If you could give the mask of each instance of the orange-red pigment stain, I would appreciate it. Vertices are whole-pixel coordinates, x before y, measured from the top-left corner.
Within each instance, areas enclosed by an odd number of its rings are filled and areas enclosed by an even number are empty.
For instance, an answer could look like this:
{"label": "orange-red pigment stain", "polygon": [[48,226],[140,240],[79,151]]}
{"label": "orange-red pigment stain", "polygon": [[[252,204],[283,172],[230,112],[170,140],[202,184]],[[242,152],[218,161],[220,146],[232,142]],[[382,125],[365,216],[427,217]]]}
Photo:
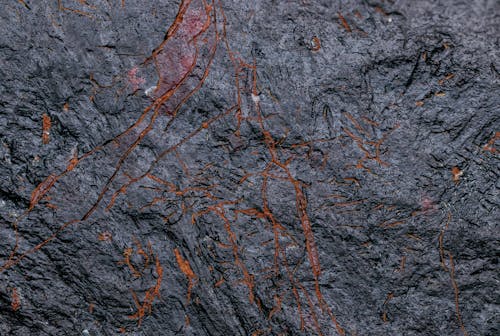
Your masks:
{"label": "orange-red pigment stain", "polygon": [[137,76],[138,67],[135,67],[128,71],[128,80],[131,85],[132,85],[133,91],[137,91],[139,89],[140,85],[144,84],[146,81],[144,78],[140,77]]}
{"label": "orange-red pigment stain", "polygon": [[50,117],[46,114],[43,114],[42,119],[43,117],[42,124],[42,143],[44,144],[48,144],[49,142],[49,138],[51,125],[51,121]]}
{"label": "orange-red pigment stain", "polygon": [[[132,262],[132,258],[134,254],[134,249],[130,247],[125,249],[123,253],[123,260],[117,262],[121,265],[127,265],[134,277],[141,277],[144,270],[147,268],[154,257],[151,244],[149,242],[147,246],[147,251],[143,248],[141,243],[136,239],[134,239],[134,243],[136,246],[135,255],[140,256],[143,258],[142,267],[137,265]],[[105,231],[103,239],[98,240],[112,239],[111,234]]]}
{"label": "orange-red pigment stain", "polygon": [[112,239],[112,234],[110,232],[106,231],[106,232],[99,233],[98,238],[99,241],[111,241]]}
{"label": "orange-red pigment stain", "polygon": [[319,51],[321,48],[321,44],[320,39],[316,36],[314,36],[311,40],[311,50],[314,51]]}
{"label": "orange-red pigment stain", "polygon": [[129,315],[128,318],[137,320],[139,328],[146,314],[151,314],[153,304],[156,298],[160,298],[160,293],[161,285],[163,278],[163,268],[160,263],[158,258],[155,254],[155,268],[157,275],[156,281],[155,285],[149,288],[146,293],[142,302],[139,301],[137,295],[133,290],[132,293],[133,299],[136,306],[137,312],[132,315]]}
{"label": "orange-red pigment stain", "polygon": [[452,180],[456,183],[458,183],[460,179],[460,178],[463,174],[463,171],[458,168],[459,167],[454,166],[451,171],[452,175]]}
{"label": "orange-red pigment stain", "polygon": [[[34,208],[49,192],[57,181],[75,168],[81,160],[103,150],[104,146],[98,146],[79,157],[75,155],[68,165],[65,171],[59,174],[51,174],[32,191],[29,207],[23,215],[13,223],[13,227],[16,234],[16,243],[10,254],[9,260],[0,267],[0,273],[18,263],[27,256],[37,251],[49,243],[68,227],[87,219],[95,212],[99,205],[104,200],[106,192],[111,189],[111,185],[121,168],[123,163],[129,155],[152,129],[156,118],[160,112],[158,107],[164,105],[180,87],[188,73],[192,72],[197,63],[193,63],[184,77],[174,79],[174,85],[168,88],[167,92],[145,109],[139,119],[129,129],[115,137],[115,142],[123,139],[124,143],[132,130],[139,127],[151,111],[154,111],[150,122],[134,140],[121,157],[115,168],[114,174],[102,189],[97,199],[82,218],[65,222],[55,233],[22,254],[14,258],[18,245],[19,235],[17,231],[17,222],[31,212]],[[205,1],[198,1],[198,9],[193,9],[190,1],[183,1],[175,21],[169,29],[165,40],[153,53],[151,58],[158,63],[158,54],[167,54],[180,51],[175,46],[167,43],[171,41],[182,39],[187,40],[187,45],[195,41],[212,26],[211,14],[212,7],[207,5]],[[183,92],[183,97],[173,111],[174,115],[189,97],[201,87],[208,74],[208,70],[215,55],[217,39],[214,40],[208,64],[196,87],[187,93]],[[192,133],[179,144],[165,151],[156,158],[157,162],[172,150],[181,145],[201,130],[201,128]],[[50,117],[46,114],[43,127],[44,137],[48,136],[50,125]],[[179,65],[174,62],[171,69],[157,65],[157,70],[163,70],[171,77],[172,69],[176,69]],[[223,116],[228,114],[233,110],[229,109],[226,113],[207,121],[211,123]],[[131,180],[130,184],[135,183],[145,178],[147,174]],[[69,10],[62,5],[62,0],[58,0],[60,11]],[[196,56],[198,53],[199,45],[195,43],[192,47]],[[91,81],[101,88],[104,87],[95,82],[91,74]],[[184,17],[189,24],[183,24]],[[198,15],[204,11],[204,16]],[[196,34],[192,37],[188,34]],[[199,23],[203,21],[203,26]],[[205,38],[203,43],[207,43]]]}
{"label": "orange-red pigment stain", "polygon": [[484,144],[483,150],[491,152],[493,154],[497,153],[498,151],[498,150],[495,146],[495,142],[498,140],[500,140],[500,132],[496,132],[494,137],[488,141],[488,142],[485,146]]}
{"label": "orange-red pigment stain", "polygon": [[198,37],[206,31],[211,23],[211,18],[209,15],[211,8],[195,8],[188,1],[184,7],[181,3],[181,8],[176,20],[167,34],[169,38],[161,44],[159,48],[153,52],[154,59],[160,76],[156,89],[154,93],[155,97],[161,97],[179,83],[188,73],[192,71],[196,63],[198,55],[198,49],[196,44]]}
{"label": "orange-red pigment stain", "polygon": [[[302,327],[304,325],[301,301],[306,301],[310,309],[310,313],[305,311],[320,335],[322,334],[316,311],[318,302],[323,313],[327,313],[335,324],[339,334],[345,335],[322,296],[319,279],[321,272],[318,250],[315,243],[307,208],[307,199],[302,190],[304,186],[294,177],[289,165],[292,159],[282,162],[280,158],[281,140],[275,140],[264,124],[265,118],[259,108],[258,99],[254,99],[257,115],[256,120],[264,138],[271,160],[264,171],[256,173],[264,178],[262,185],[263,211],[254,210],[254,215],[259,218],[266,219],[272,224],[274,234],[276,271],[281,258],[283,269],[289,280],[291,289],[296,300]],[[181,2],[179,12],[164,41],[153,53],[151,58],[155,63],[160,78],[155,93],[155,103],[148,107],[137,122],[130,129],[137,129],[144,119],[149,115],[149,111],[154,111],[152,120],[123,156],[115,168],[115,173],[121,172],[121,163],[153,127],[160,106],[170,101],[173,94],[180,91],[183,95],[181,105],[200,87],[207,75],[210,61],[202,78],[196,88],[186,95],[178,88],[185,84],[186,80],[198,65],[197,60],[203,55],[201,42],[208,44],[207,37],[201,36],[211,25],[210,6],[200,0],[197,7],[191,6],[191,0]],[[306,248],[315,284],[317,300],[312,298],[296,277],[295,272],[287,263],[287,257],[280,245],[280,238],[284,237],[283,228],[267,205],[267,179],[273,178],[271,168],[276,168],[286,175],[285,179],[291,183],[295,190],[296,213],[302,224]],[[163,271],[158,259],[153,253],[150,245],[144,249],[136,242],[136,248],[125,248],[122,262],[134,276],[146,279],[147,275],[144,270],[151,265],[156,269],[157,277],[145,294],[140,295],[132,291],[136,312],[127,318],[138,320],[139,327],[146,314],[150,314],[154,300],[159,297]],[[232,249],[235,265],[243,274],[242,283],[248,287],[250,302],[262,308],[259,298],[254,296],[255,276],[247,270],[238,245],[238,236],[232,231],[230,218],[224,205],[237,203],[229,201],[210,206],[207,210],[199,212],[200,215],[212,212],[223,220],[229,242],[226,246]],[[228,109],[221,117],[241,109],[239,78],[244,69],[253,69],[253,84],[252,97],[258,97],[257,88],[257,72],[256,65],[249,65],[240,60],[230,48],[225,35],[225,19],[221,3],[219,2],[222,17],[224,21],[223,35],[229,56],[234,65],[238,104]],[[80,158],[74,156],[63,174],[50,176],[36,188],[32,195],[30,210],[46,195],[58,179],[76,166],[80,160],[100,150],[98,147]],[[189,302],[191,289],[198,279],[191,266],[178,249],[173,250],[180,269],[189,280],[188,297]],[[106,193],[112,190],[113,177],[101,192],[99,198],[81,220],[75,220],[63,225],[60,231],[72,224],[89,218],[104,198]],[[166,150],[156,158],[156,162],[178,147],[219,118],[217,117],[203,122],[201,126],[178,144]],[[125,192],[127,186],[151,176],[149,170],[144,176],[133,179],[123,187],[117,189],[114,195]],[[378,161],[380,142],[366,142],[375,148],[375,154],[366,157]],[[277,296],[271,317],[280,311],[281,302],[287,296]],[[32,251],[37,250],[57,236],[55,235],[35,247]],[[225,280],[221,277],[216,286],[220,286]],[[186,191],[174,189],[181,196]],[[260,151],[254,151],[251,155],[261,155]],[[207,190],[207,198],[215,199]],[[214,45],[219,41],[216,31]],[[243,119],[237,112],[238,123]],[[131,76],[137,78],[135,71]],[[212,49],[215,56],[215,45]],[[364,129],[358,129],[362,134]],[[358,184],[357,179],[351,178]],[[22,258],[17,258],[16,263]]]}
{"label": "orange-red pigment stain", "polygon": [[31,194],[31,196],[29,210],[32,210],[34,207],[45,195],[50,190],[57,180],[57,178],[55,175],[51,174],[35,188]]}
{"label": "orange-red pigment stain", "polygon": [[338,13],[339,19],[344,29],[348,32],[352,32],[352,30],[344,16],[339,12]]}
{"label": "orange-red pigment stain", "polygon": [[[455,268],[452,254],[444,249],[444,236],[446,231],[449,227],[452,218],[450,211],[447,216],[447,220],[445,225],[442,230],[438,238],[439,244],[439,249],[441,265],[444,270],[449,273],[450,278],[452,287],[454,292],[455,305],[456,315],[458,322],[464,336],[468,336],[468,332],[465,328],[460,311],[459,300],[459,290],[458,285],[455,278]],[[449,266],[446,265],[445,258],[446,253],[448,257]]]}
{"label": "orange-red pigment stain", "polygon": [[14,311],[16,311],[20,309],[21,305],[21,303],[19,295],[17,291],[17,288],[12,288],[11,301],[11,309]]}
{"label": "orange-red pigment stain", "polygon": [[188,260],[184,259],[181,254],[177,248],[174,248],[174,253],[178,264],[180,269],[183,273],[188,279],[189,283],[188,285],[187,300],[188,304],[190,300],[192,287],[193,287],[197,280],[197,276],[196,275],[193,271],[190,265]]}

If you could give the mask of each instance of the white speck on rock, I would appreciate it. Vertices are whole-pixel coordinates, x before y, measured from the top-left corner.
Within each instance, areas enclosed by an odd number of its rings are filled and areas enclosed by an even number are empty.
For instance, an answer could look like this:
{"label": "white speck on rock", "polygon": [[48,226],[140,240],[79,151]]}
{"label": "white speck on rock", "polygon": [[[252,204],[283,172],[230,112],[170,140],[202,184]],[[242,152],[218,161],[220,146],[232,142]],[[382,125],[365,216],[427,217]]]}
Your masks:
{"label": "white speck on rock", "polygon": [[260,102],[260,98],[259,96],[252,93],[251,97],[252,97],[253,102],[257,104],[258,103]]}
{"label": "white speck on rock", "polygon": [[155,91],[157,87],[155,86],[153,86],[149,88],[145,91],[145,93],[147,96],[151,96],[154,91]]}

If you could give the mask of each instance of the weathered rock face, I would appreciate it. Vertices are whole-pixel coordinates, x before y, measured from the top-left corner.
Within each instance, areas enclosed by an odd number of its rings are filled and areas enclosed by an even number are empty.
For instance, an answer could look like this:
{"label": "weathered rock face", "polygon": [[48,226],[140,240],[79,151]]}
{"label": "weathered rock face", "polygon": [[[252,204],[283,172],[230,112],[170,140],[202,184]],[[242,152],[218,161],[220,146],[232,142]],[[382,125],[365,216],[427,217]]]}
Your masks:
{"label": "weathered rock face", "polygon": [[0,0],[0,217],[0,335],[384,335],[498,335],[498,276],[499,76],[498,40],[500,7],[496,1],[274,1],[194,0],[188,1]]}

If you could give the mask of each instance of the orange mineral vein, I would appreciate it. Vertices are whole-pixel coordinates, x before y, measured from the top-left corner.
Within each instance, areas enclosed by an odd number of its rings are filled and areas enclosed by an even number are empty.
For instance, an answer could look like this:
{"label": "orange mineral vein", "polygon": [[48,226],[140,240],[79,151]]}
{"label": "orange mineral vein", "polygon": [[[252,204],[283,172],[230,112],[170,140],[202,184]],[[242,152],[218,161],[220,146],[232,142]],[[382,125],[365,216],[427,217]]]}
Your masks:
{"label": "orange mineral vein", "polygon": [[[147,106],[137,121],[124,131],[105,143],[78,157],[72,157],[63,173],[51,174],[35,188],[31,195],[29,208],[15,220],[12,226],[15,233],[15,242],[8,259],[0,267],[0,273],[17,264],[28,255],[38,250],[53,240],[69,226],[88,219],[107,198],[106,196],[114,189],[113,184],[118,178],[124,178],[122,168],[129,156],[151,131],[160,132],[165,131],[157,122],[161,112],[168,112],[171,116],[167,128],[173,121],[181,106],[200,88],[207,76],[217,46],[217,34],[216,29],[210,29],[214,26],[215,14],[214,7],[201,0],[187,0],[181,2],[178,13],[173,23],[168,30],[164,41],[154,51],[151,57],[144,62],[143,67],[153,60],[159,77],[155,92],[155,98],[151,105]],[[57,182],[71,173],[75,173],[76,168],[84,161],[92,156],[95,160],[100,160],[99,165],[105,167],[114,167],[113,173],[100,187],[100,191],[96,199],[86,207],[75,208],[75,219],[66,221],[49,237],[23,252],[18,252],[20,238],[18,231],[18,227],[23,218],[27,217],[43,198],[49,194],[58,195]],[[50,127],[50,119],[47,115],[43,117],[43,143],[48,142],[48,134]],[[199,78],[197,83],[190,81],[190,74],[194,72],[201,62],[203,73],[193,77]],[[118,150],[111,151],[102,158],[94,158],[94,154],[111,146]],[[200,48],[207,48],[210,52],[208,57],[204,64],[200,61],[199,52]],[[86,173],[84,169],[77,173]],[[178,61],[182,66],[176,66]]]}

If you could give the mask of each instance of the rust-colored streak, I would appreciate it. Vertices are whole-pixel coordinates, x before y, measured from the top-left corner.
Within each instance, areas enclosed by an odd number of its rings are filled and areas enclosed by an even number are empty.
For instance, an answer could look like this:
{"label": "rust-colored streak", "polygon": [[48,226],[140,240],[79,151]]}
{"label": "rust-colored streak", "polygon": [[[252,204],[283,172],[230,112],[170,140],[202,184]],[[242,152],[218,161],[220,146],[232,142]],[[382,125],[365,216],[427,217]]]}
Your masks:
{"label": "rust-colored streak", "polygon": [[[289,307],[288,299],[295,300],[301,329],[313,328],[322,336],[327,323],[335,326],[338,334],[345,334],[324,298],[320,287],[321,267],[319,254],[311,224],[315,209],[308,204],[305,184],[300,181],[291,166],[303,158],[298,149],[306,146],[308,161],[315,146],[328,143],[334,139],[316,139],[293,146],[286,152],[282,149],[289,131],[278,134],[266,127],[269,116],[264,116],[260,108],[256,61],[249,64],[230,48],[226,33],[226,22],[222,2],[217,2],[220,9],[216,11],[214,1],[209,5],[206,0],[182,0],[173,23],[168,30],[165,38],[148,59],[127,72],[132,89],[138,90],[143,83],[139,73],[148,65],[156,67],[158,81],[152,97],[153,101],[129,128],[113,138],[109,145],[103,144],[79,156],[75,151],[62,174],[52,174],[33,191],[28,214],[40,201],[46,204],[48,193],[57,194],[52,189],[58,180],[66,175],[80,174],[82,169],[76,169],[80,162],[101,150],[111,157],[109,161],[114,171],[98,192],[98,196],[82,216],[65,222],[48,238],[14,258],[17,246],[17,220],[15,225],[16,245],[8,262],[0,267],[2,272],[53,240],[69,226],[87,220],[99,209],[109,210],[132,190],[131,186],[147,179],[146,188],[155,194],[139,211],[175,200],[180,216],[191,216],[191,222],[196,226],[198,217],[210,214],[216,216],[225,233],[224,242],[217,242],[214,248],[227,249],[231,259],[223,263],[235,268],[242,278],[236,283],[245,285],[250,303],[263,312],[263,300],[256,295],[261,279],[278,278],[274,295],[275,304],[266,317],[270,319],[282,312],[282,305]],[[241,200],[225,201],[218,191],[216,183],[206,182],[205,175],[197,176],[196,170],[180,154],[179,148],[220,120],[233,117],[236,124],[235,137],[241,137],[240,127],[243,121],[251,123],[262,138],[263,147],[250,152],[251,158],[265,158],[265,166],[249,173],[243,168],[243,177],[234,179],[234,183],[253,186],[260,183],[261,200],[253,209],[238,209]],[[234,68],[235,104],[213,117],[199,120],[193,130],[176,143],[166,148],[151,161],[149,168],[136,175],[128,174],[123,170],[130,155],[149,134],[162,135],[170,130],[180,109],[188,99],[200,89],[208,75],[217,50],[223,47]],[[128,317],[137,321],[139,327],[160,294],[163,270],[150,244],[143,246],[136,238],[133,245],[124,249],[120,265],[130,278],[142,278],[136,283],[151,281],[150,275],[156,279],[150,288],[137,292],[131,291],[136,310]],[[252,233],[240,236],[236,228],[238,216],[247,217],[266,226],[271,236],[261,244],[272,245],[270,265],[263,270],[254,270],[245,264],[245,249],[238,244]],[[386,166],[380,157],[380,146],[385,138],[372,140],[364,138],[379,135],[372,130],[380,124],[363,117],[359,120],[346,114],[351,129],[346,128],[347,133],[364,155],[355,166],[370,170],[362,164],[369,159]],[[293,216],[302,229],[302,234],[297,237],[288,232],[272,209],[271,197],[272,183],[277,180],[289,186],[292,197]],[[181,250],[176,247],[173,251],[180,270],[188,281],[187,302],[190,302],[192,289],[199,279]],[[158,163],[170,154],[186,181],[166,180],[156,176]],[[301,264],[307,265],[315,288],[304,286],[296,273]],[[305,247],[307,257],[298,261],[289,262],[290,255],[287,250],[291,247]],[[225,274],[219,274],[215,287],[233,284]],[[359,178],[349,177],[343,179],[343,185],[361,187]],[[91,74],[91,81],[94,86],[93,96],[106,86],[98,84]],[[109,241],[113,238],[109,232],[101,232],[98,236],[99,241]],[[313,37],[310,50],[317,51],[321,46],[319,38]],[[351,206],[362,202],[343,199],[336,206]],[[76,0],[83,9],[96,9],[83,0]],[[339,12],[343,28],[350,32],[351,28]],[[60,9],[86,15],[67,8],[59,0]],[[164,112],[167,124],[158,125]],[[164,216],[167,222],[174,213]],[[253,101],[254,105],[245,106],[246,102]],[[62,110],[70,110],[66,102]],[[323,166],[329,163],[324,155]],[[199,212],[190,213],[195,206]],[[209,264],[209,269],[214,273],[214,267]],[[203,202],[192,201],[195,197]]]}
{"label": "rust-colored streak", "polygon": [[447,75],[443,78],[438,81],[438,84],[441,85],[442,85],[447,81],[453,78],[454,78],[454,74],[449,74]]}
{"label": "rust-colored streak", "polygon": [[444,250],[444,245],[443,240],[444,242],[444,236],[445,232],[448,228],[451,221],[451,213],[448,213],[446,223],[440,234],[438,238],[439,244],[440,258],[441,266],[442,266],[444,270],[448,272],[448,268],[447,268],[444,260],[445,255]]}
{"label": "rust-colored streak", "polygon": [[21,302],[20,297],[18,293],[17,288],[12,288],[11,299],[11,308],[14,312],[19,310],[21,306]]}
{"label": "rust-colored streak", "polygon": [[131,261],[131,257],[133,254],[133,249],[131,248],[126,248],[123,253],[123,260],[119,262],[119,264],[123,264],[128,266],[129,270],[130,270],[134,277],[139,277],[142,275],[141,274],[132,263]]}
{"label": "rust-colored streak", "polygon": [[[93,18],[92,14],[89,12],[84,11],[77,9],[71,8],[64,6],[63,1],[64,0],[58,0],[58,7],[60,11],[66,11],[91,18]],[[97,7],[86,4],[86,1],[82,0],[78,0],[79,3],[90,9],[94,9]]]}
{"label": "rust-colored streak", "polygon": [[449,270],[450,278],[454,292],[455,306],[457,319],[464,336],[468,336],[468,334],[463,323],[463,322],[460,311],[459,302],[459,291],[457,283],[455,277],[455,268],[452,255],[449,251],[448,253],[450,266]]}
{"label": "rust-colored streak", "polygon": [[[280,231],[282,231],[282,227],[274,217],[267,203],[267,179],[270,177],[269,170],[274,167],[278,168],[286,175],[285,179],[293,186],[295,193],[295,199],[297,214],[300,220],[305,240],[306,248],[315,284],[315,288],[316,296],[322,310],[327,312],[335,326],[339,334],[344,335],[345,331],[340,325],[326,303],[322,295],[319,283],[319,278],[321,271],[318,252],[315,243],[310,221],[307,211],[307,201],[302,189],[300,181],[293,177],[289,164],[294,157],[289,157],[284,163],[279,159],[278,146],[278,142],[274,140],[271,134],[266,128],[264,124],[264,118],[261,111],[259,99],[254,99],[254,103],[256,115],[256,120],[261,131],[263,139],[270,157],[270,161],[266,168],[261,173],[264,179],[262,186],[263,212],[272,224],[275,237],[275,264],[277,268],[278,256],[282,258],[284,266],[288,270],[285,253],[280,252],[281,248],[279,242]],[[316,331],[322,336],[321,328],[319,325],[318,320],[309,296],[301,284],[296,282],[292,274],[289,274],[289,278],[292,285],[292,291],[296,299],[297,304],[301,321],[301,328],[304,328],[304,317],[301,310],[300,300],[296,286],[301,287],[309,304]],[[257,84],[257,68],[254,61],[253,65],[247,64],[244,66],[252,70],[252,97],[258,97]],[[229,52],[232,62],[237,63],[233,55]],[[238,74],[239,67],[235,65],[236,73]],[[237,78],[236,82],[237,88],[239,83]],[[236,74],[236,78],[240,77]]]}
{"label": "rust-colored streak", "polygon": [[256,303],[255,299],[254,288],[255,286],[254,275],[250,273],[242,260],[240,256],[239,247],[237,243],[237,238],[232,228],[231,222],[226,213],[224,206],[229,205],[233,205],[237,203],[237,201],[223,201],[211,206],[210,206],[205,210],[196,213],[192,218],[193,224],[198,217],[211,213],[215,214],[223,221],[229,242],[229,244],[221,244],[223,248],[228,248],[232,250],[235,265],[239,268],[243,275],[241,282],[249,288],[249,299],[250,303]]}
{"label": "rust-colored streak", "polygon": [[[160,46],[155,51],[150,59],[154,59],[161,52],[167,53],[178,52],[177,45],[167,43],[174,39],[176,31],[182,32],[180,36],[189,40],[191,44],[196,46],[195,51],[199,49],[200,43],[195,43],[198,39],[204,43],[210,45],[208,60],[204,66],[198,67],[204,69],[202,74],[197,75],[198,82],[191,90],[187,90],[183,85],[191,72],[195,70],[197,65],[194,61],[187,72],[183,71],[184,77],[175,79],[175,85],[155,100],[151,105],[146,108],[136,122],[123,132],[115,137],[113,143],[120,143],[122,147],[127,149],[114,154],[119,156],[114,172],[101,190],[96,200],[83,216],[63,223],[55,233],[21,255],[15,257],[18,238],[17,225],[19,221],[29,213],[43,196],[54,184],[58,180],[72,170],[83,160],[103,150],[105,146],[98,146],[79,157],[74,157],[68,165],[67,169],[59,175],[52,174],[33,192],[30,207],[24,214],[17,219],[13,225],[16,236],[16,244],[11,253],[9,260],[2,265],[0,269],[2,272],[23,260],[28,255],[35,252],[53,240],[69,226],[87,219],[95,212],[112,186],[113,181],[118,177],[124,163],[129,156],[154,127],[162,106],[166,103],[179,91],[177,102],[172,104],[173,108],[169,109],[174,116],[184,103],[201,87],[208,75],[210,66],[214,58],[218,40],[216,29],[214,34],[202,39],[201,35],[212,26],[212,17],[216,18],[212,7],[207,5],[205,1],[198,1],[198,5],[189,10],[191,1],[183,1],[175,20],[167,32],[167,36]],[[167,149],[159,155],[145,174],[132,180],[129,184],[136,183],[144,178],[163,157],[188,141],[204,128],[200,127],[177,144]],[[209,124],[232,112],[231,108],[206,122]],[[61,0],[57,0],[61,11],[68,10],[63,4]],[[201,26],[195,12],[206,19]],[[169,127],[175,118],[171,118],[165,130]],[[182,26],[185,14],[188,22]],[[175,73],[164,67],[165,73]],[[177,64],[173,64],[173,69],[177,69]],[[144,64],[148,63],[147,59]]]}
{"label": "rust-colored streak", "polygon": [[386,221],[378,225],[381,227],[386,228],[392,228],[400,225],[405,223],[405,220],[402,220],[398,221]]}
{"label": "rust-colored streak", "polygon": [[183,258],[181,254],[177,248],[174,249],[174,255],[175,253],[176,260],[181,270],[184,274],[184,275],[190,279],[196,278],[196,276],[194,272],[193,272],[189,262],[185,259]]}
{"label": "rust-colored streak", "polygon": [[178,265],[183,274],[187,277],[189,282],[188,286],[187,297],[187,301],[189,304],[191,295],[192,288],[196,282],[197,281],[197,277],[196,275],[193,271],[188,260],[184,259],[182,255],[178,249],[174,247],[174,252],[176,259]]}
{"label": "rust-colored streak", "polygon": [[222,276],[214,285],[214,287],[220,287],[225,281],[225,280]]}
{"label": "rust-colored streak", "polygon": [[394,294],[391,292],[389,292],[382,306],[383,306],[383,310],[382,315],[381,317],[385,324],[386,323],[388,322],[388,320],[387,314],[385,306],[386,308],[386,306],[389,302],[391,300],[394,298]]}
{"label": "rust-colored streak", "polygon": [[275,295],[274,298],[274,300],[276,303],[272,310],[271,310],[269,314],[268,319],[271,319],[277,312],[281,311],[282,307],[282,299],[279,295]]}
{"label": "rust-colored streak", "polygon": [[54,185],[58,179],[56,175],[52,174],[51,174],[34,189],[31,194],[31,198],[30,203],[29,210],[32,210],[37,203],[47,194]]}
{"label": "rust-colored streak", "polygon": [[339,12],[338,11],[338,16],[341,23],[341,24],[346,31],[350,33],[352,30],[344,16]]}
{"label": "rust-colored streak", "polygon": [[[191,5],[191,1],[183,1],[180,6],[179,13],[167,33],[167,38],[158,48],[153,51],[152,59],[153,58],[159,75],[159,79],[154,94],[155,97],[161,100],[165,100],[169,98],[168,92],[171,92],[173,88],[177,87],[181,81],[184,81],[188,74],[192,72],[198,61],[199,48],[198,44],[198,40],[201,35],[208,30],[211,25],[210,6]],[[172,114],[173,111],[167,111]]]}
{"label": "rust-colored streak", "polygon": [[[385,162],[381,159],[381,146],[387,138],[389,134],[399,127],[398,123],[380,137],[376,140],[369,140],[370,134],[355,118],[348,113],[343,113],[354,127],[355,131],[345,127],[341,127],[341,129],[348,137],[352,139],[358,148],[364,155],[363,157],[359,159],[355,165],[348,165],[348,167],[353,167],[357,169],[362,169],[373,175],[372,169],[366,166],[364,162],[374,161],[381,166],[389,166],[389,163]],[[366,118],[360,118],[368,126],[378,126],[378,124]]]}
{"label": "rust-colored streak", "polygon": [[[444,235],[449,226],[452,217],[450,211],[447,216],[447,220],[445,225],[440,234],[438,239],[439,243],[439,249],[440,255],[441,265],[444,270],[449,273],[451,284],[454,292],[455,310],[456,316],[460,327],[462,331],[464,336],[469,336],[465,328],[460,311],[459,300],[459,289],[455,277],[455,267],[452,254],[444,249]],[[449,266],[446,265],[445,259],[445,255],[449,256],[448,257]]]}
{"label": "rust-colored streak", "polygon": [[[293,182],[295,190],[296,196],[296,203],[298,212],[301,220],[303,232],[305,237],[306,243],[306,249],[308,253],[309,259],[315,278],[318,279],[321,273],[321,269],[320,265],[318,252],[314,240],[314,236],[312,232],[311,225],[307,211],[307,202],[305,197],[301,189],[298,181],[294,180]],[[317,290],[318,298],[321,298],[321,294],[319,290],[319,283],[316,284]]]}
{"label": "rust-colored streak", "polygon": [[483,150],[486,151],[491,152],[489,153],[495,154],[499,151],[495,146],[496,141],[500,139],[500,132],[497,131],[494,136],[494,137],[490,139],[486,145],[484,145]]}
{"label": "rust-colored streak", "polygon": [[337,207],[346,207],[355,205],[360,204],[364,202],[364,200],[355,200],[357,201],[342,202],[334,203],[333,205]]}
{"label": "rust-colored streak", "polygon": [[49,115],[45,114],[43,114],[42,119],[42,142],[43,144],[47,144],[49,143],[49,139],[51,126],[51,119]]}
{"label": "rust-colored streak", "polygon": [[[151,243],[148,243],[146,251],[140,242],[134,237],[134,244],[136,247],[135,249],[130,247],[126,248],[123,253],[123,259],[117,263],[121,265],[126,265],[129,269],[134,277],[141,277],[145,269],[149,266],[151,261],[154,259],[154,255],[152,249]],[[132,261],[132,257],[135,255],[140,256],[142,260],[142,266],[137,264],[137,259],[135,264]],[[99,240],[106,240],[111,239],[111,234],[106,233],[101,237],[100,235]]]}
{"label": "rust-colored streak", "polygon": [[406,256],[402,256],[402,257],[398,271],[399,272],[404,272],[406,263],[406,258],[407,258]]}
{"label": "rust-colored streak", "polygon": [[141,302],[135,292],[131,291],[134,302],[136,306],[137,312],[132,315],[127,316],[131,319],[137,320],[138,326],[140,326],[146,314],[151,314],[153,304],[156,298],[160,298],[160,293],[161,285],[163,277],[163,269],[157,256],[153,256],[155,257],[155,269],[157,276],[156,280],[155,285],[149,288],[146,292],[144,298]]}

